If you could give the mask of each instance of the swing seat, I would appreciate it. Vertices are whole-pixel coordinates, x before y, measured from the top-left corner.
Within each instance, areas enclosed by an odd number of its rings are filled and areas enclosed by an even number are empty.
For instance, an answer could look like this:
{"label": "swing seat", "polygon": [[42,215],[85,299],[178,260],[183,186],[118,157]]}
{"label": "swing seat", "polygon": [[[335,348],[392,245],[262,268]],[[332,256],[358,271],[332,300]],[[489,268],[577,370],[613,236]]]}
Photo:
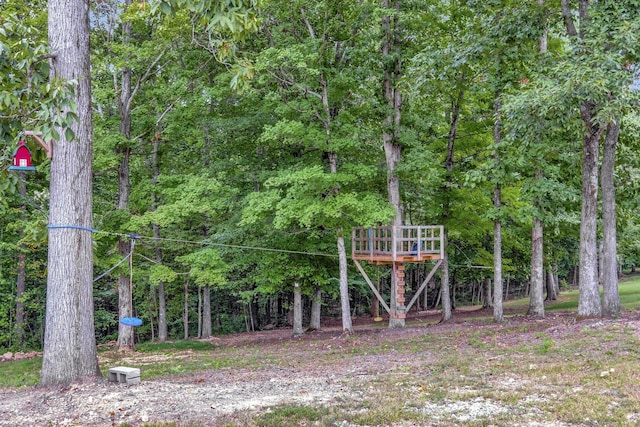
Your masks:
{"label": "swing seat", "polygon": [[140,326],[144,323],[143,322],[140,318],[134,317],[126,317],[121,319],[120,318],[120,323],[127,326],[133,326],[131,327]]}

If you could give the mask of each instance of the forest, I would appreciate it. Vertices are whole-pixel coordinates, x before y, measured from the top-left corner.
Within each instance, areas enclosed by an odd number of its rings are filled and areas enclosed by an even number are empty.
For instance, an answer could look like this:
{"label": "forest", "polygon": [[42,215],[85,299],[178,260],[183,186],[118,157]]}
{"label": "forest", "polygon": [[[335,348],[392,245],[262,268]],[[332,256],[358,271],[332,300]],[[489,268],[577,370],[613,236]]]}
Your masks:
{"label": "forest", "polygon": [[[640,121],[639,94],[640,1],[498,0],[225,0],[102,0],[89,2],[90,79],[51,78],[51,65],[59,54],[48,46],[47,35],[55,24],[44,0],[0,0],[0,351],[42,350],[44,344],[48,274],[57,257],[74,258],[75,252],[52,251],[50,236],[68,231],[90,235],[95,336],[98,343],[160,341],[286,327],[303,334],[302,325],[319,328],[323,317],[342,318],[344,331],[351,330],[351,318],[385,316],[359,269],[351,261],[352,228],[409,225],[443,225],[446,248],[443,262],[412,309],[442,309],[443,322],[455,316],[456,305],[479,304],[494,308],[495,321],[502,321],[502,300],[528,296],[530,316],[544,317],[544,302],[565,289],[580,289],[579,316],[619,316],[618,274],[635,271],[640,256],[638,206]],[[91,172],[91,197],[80,202],[89,210],[91,224],[78,224],[75,212],[52,189],[74,187],[75,168],[64,164],[66,147],[93,141],[79,168]],[[362,264],[383,298],[392,298],[393,277],[387,265]],[[406,290],[410,299],[433,267],[432,262],[406,265]],[[73,126],[86,119],[74,98],[89,79],[91,130],[85,139]],[[36,171],[8,170],[21,139],[30,150]],[[118,322],[127,315],[143,319],[135,330]],[[52,159],[30,133],[52,142]],[[53,222],[52,207],[64,211],[67,223]],[[53,181],[66,170],[67,181]]]}

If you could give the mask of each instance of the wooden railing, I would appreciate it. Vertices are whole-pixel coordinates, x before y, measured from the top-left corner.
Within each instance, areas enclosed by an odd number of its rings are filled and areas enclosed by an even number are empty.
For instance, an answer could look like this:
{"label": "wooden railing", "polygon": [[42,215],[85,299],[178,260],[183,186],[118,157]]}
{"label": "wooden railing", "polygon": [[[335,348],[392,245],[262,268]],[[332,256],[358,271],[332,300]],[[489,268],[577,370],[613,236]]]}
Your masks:
{"label": "wooden railing", "polygon": [[444,244],[444,235],[443,226],[386,226],[370,228],[357,227],[352,229],[352,259],[365,260],[372,262],[421,261],[443,258]]}

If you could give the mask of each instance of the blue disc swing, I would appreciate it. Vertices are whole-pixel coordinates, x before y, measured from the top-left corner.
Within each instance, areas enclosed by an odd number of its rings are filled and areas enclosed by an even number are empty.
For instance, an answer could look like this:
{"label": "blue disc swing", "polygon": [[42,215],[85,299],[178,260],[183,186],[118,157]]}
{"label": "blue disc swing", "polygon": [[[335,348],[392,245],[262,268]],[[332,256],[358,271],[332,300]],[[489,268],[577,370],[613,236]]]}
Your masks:
{"label": "blue disc swing", "polygon": [[[129,254],[130,278],[130,300],[133,307],[133,299],[132,295],[133,283],[133,265],[132,261],[135,244],[136,239],[141,237],[136,234],[131,234],[131,250]],[[119,322],[126,326],[134,327],[141,326],[143,323],[142,319],[135,317],[122,317]]]}

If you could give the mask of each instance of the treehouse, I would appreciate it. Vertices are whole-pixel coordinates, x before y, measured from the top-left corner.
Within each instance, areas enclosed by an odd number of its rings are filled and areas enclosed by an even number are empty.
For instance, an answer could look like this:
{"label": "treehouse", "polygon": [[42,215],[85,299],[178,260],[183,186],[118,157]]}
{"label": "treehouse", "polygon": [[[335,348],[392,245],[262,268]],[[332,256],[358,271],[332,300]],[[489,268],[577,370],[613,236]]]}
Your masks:
{"label": "treehouse", "polygon": [[352,259],[357,260],[363,260],[375,264],[390,264],[396,262],[420,262],[443,259],[444,242],[443,226],[385,226],[365,229],[361,227],[352,229]]}
{"label": "treehouse", "polygon": [[[442,263],[444,256],[444,226],[384,226],[372,228],[355,227],[352,231],[352,258],[358,269],[380,303],[389,315],[389,327],[404,327],[406,315],[425,288]],[[435,260],[435,265],[414,294],[410,302],[406,305],[404,263],[420,263]],[[371,264],[383,264],[392,266],[392,288],[389,305],[384,299],[376,286],[372,283],[360,261],[366,261]]]}

